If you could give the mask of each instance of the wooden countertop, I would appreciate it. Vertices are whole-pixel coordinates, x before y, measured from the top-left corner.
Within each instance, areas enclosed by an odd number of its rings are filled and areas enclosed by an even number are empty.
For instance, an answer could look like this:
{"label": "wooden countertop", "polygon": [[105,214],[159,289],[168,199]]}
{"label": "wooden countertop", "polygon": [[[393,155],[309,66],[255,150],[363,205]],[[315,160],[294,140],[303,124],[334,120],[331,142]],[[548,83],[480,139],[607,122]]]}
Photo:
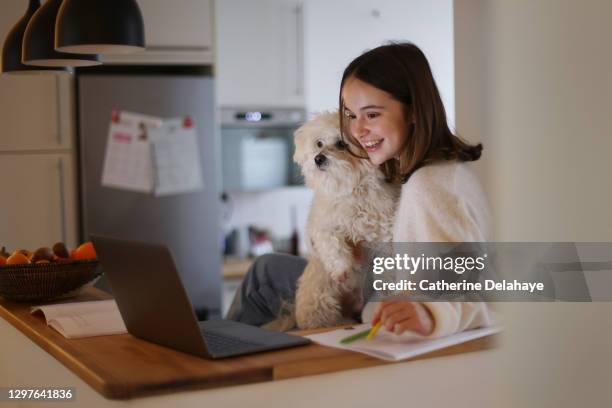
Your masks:
{"label": "wooden countertop", "polygon": [[[0,315],[39,346],[53,356],[106,398],[115,399],[125,399],[188,390],[222,387],[232,385],[278,380],[322,373],[394,363],[388,363],[365,355],[313,344],[301,347],[219,360],[206,360],[138,339],[128,334],[77,339],[67,339],[45,324],[41,317],[34,316],[29,313],[30,304],[11,302],[0,299]],[[487,337],[434,352],[415,358],[422,359],[491,348],[495,345],[495,337]],[[92,288],[72,301],[96,300],[108,298],[108,294]]]}
{"label": "wooden countertop", "polygon": [[223,279],[242,279],[253,262],[256,258],[243,258],[231,256],[225,256],[223,259]]}

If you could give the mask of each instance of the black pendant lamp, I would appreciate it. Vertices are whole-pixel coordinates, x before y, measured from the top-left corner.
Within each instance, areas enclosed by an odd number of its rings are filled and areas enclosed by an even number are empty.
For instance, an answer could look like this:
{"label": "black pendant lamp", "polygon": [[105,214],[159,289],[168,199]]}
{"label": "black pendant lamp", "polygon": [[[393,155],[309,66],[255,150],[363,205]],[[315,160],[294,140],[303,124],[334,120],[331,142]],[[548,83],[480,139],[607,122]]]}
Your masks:
{"label": "black pendant lamp", "polygon": [[10,31],[6,37],[2,51],[2,65],[1,69],[2,73],[20,74],[53,73],[70,72],[68,68],[64,67],[56,67],[52,68],[46,67],[37,67],[25,65],[21,62],[22,54],[22,39],[28,23],[36,11],[40,6],[40,0],[30,0],[27,11],[24,15],[15,25]]}
{"label": "black pendant lamp", "polygon": [[55,49],[59,51],[82,54],[126,54],[144,50],[145,44],[143,19],[138,5],[135,0],[64,0],[57,15],[55,30]]}
{"label": "black pendant lamp", "polygon": [[22,47],[22,62],[27,65],[44,66],[74,66],[78,67],[98,65],[101,64],[99,57],[96,55],[62,53],[55,50],[54,43],[56,16],[63,0],[47,0],[34,14],[31,18],[24,33]]}

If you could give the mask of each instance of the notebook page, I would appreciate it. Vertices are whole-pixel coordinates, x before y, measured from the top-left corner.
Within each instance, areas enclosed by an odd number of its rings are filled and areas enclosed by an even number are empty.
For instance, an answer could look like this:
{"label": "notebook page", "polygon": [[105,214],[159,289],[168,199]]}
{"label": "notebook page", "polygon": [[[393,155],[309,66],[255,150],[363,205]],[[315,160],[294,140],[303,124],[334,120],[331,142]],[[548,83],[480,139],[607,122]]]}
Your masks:
{"label": "notebook page", "polygon": [[380,330],[372,340],[361,339],[347,344],[341,344],[340,340],[350,335],[371,328],[370,324],[355,325],[353,330],[341,329],[305,336],[315,342],[326,346],[359,352],[389,361],[398,361],[410,358],[440,349],[497,333],[502,331],[501,326],[496,326],[466,331],[442,338],[436,339],[424,339],[419,335],[405,336],[401,338],[393,334]]}

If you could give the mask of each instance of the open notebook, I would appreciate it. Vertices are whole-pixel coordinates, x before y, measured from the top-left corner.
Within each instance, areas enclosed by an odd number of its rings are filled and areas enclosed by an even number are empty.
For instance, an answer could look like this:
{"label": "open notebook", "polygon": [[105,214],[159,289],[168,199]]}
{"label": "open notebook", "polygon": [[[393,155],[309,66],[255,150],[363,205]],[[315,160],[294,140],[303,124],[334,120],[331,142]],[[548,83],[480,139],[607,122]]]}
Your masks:
{"label": "open notebook", "polygon": [[79,302],[56,304],[32,307],[30,311],[33,314],[42,312],[47,324],[56,330],[66,338],[74,338],[116,334],[128,333],[115,301],[111,299],[110,300]]}
{"label": "open notebook", "polygon": [[321,333],[304,336],[315,342],[327,346],[359,352],[389,361],[398,361],[410,358],[433,351],[469,341],[474,339],[491,335],[502,331],[501,326],[495,326],[461,332],[447,337],[436,339],[424,339],[416,333],[412,339],[405,334],[400,338],[394,334],[380,329],[372,340],[361,339],[347,344],[341,344],[340,340],[352,334],[371,328],[370,324],[354,325],[349,331],[345,328]]}

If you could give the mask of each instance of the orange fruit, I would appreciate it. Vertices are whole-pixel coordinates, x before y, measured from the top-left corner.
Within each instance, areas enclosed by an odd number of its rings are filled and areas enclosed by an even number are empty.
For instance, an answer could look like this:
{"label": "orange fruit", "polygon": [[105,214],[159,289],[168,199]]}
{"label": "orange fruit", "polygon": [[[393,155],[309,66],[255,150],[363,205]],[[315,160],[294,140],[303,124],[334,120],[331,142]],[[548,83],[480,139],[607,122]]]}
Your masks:
{"label": "orange fruit", "polygon": [[0,266],[3,265],[7,264],[6,263],[6,258],[4,256],[0,255]]}
{"label": "orange fruit", "polygon": [[22,253],[18,251],[16,251],[6,260],[6,264],[8,265],[25,264],[29,264],[30,260]]}
{"label": "orange fruit", "polygon": [[33,255],[33,252],[26,249],[20,249],[14,252],[18,252],[22,253],[25,257],[26,256],[30,261]]}
{"label": "orange fruit", "polygon": [[97,255],[92,242],[89,241],[82,244],[75,250],[74,254],[74,258],[78,260],[96,259]]}

